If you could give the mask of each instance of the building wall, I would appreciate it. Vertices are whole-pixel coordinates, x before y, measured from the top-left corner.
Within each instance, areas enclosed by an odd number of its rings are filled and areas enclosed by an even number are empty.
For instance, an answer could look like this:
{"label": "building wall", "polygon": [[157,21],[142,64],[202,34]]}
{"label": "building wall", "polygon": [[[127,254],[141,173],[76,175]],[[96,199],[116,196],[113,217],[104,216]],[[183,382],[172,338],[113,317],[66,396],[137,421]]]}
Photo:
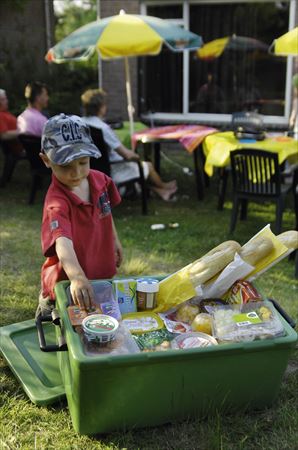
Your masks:
{"label": "building wall", "polygon": [[53,36],[54,22],[53,4],[51,0],[24,0],[20,1],[10,0],[0,0],[0,15],[1,19],[0,36],[0,87],[8,91],[10,98],[17,97],[21,97],[26,83],[33,79],[41,79],[49,72],[49,65],[43,60],[48,47],[45,6],[48,5],[48,9],[50,21],[50,36]]}
{"label": "building wall", "polygon": [[[127,120],[127,101],[125,83],[125,73],[124,62],[123,58],[118,60],[102,61],[102,85],[104,89],[108,94],[108,101],[109,109],[108,116],[112,118],[120,117],[121,118]],[[135,14],[139,13],[139,0],[101,0],[100,4],[101,8],[101,18],[117,15],[121,9],[124,9],[126,13]],[[129,62],[131,81],[133,103],[136,110],[138,90],[137,89],[137,63],[136,58],[129,58]],[[137,118],[137,109],[135,115]]]}

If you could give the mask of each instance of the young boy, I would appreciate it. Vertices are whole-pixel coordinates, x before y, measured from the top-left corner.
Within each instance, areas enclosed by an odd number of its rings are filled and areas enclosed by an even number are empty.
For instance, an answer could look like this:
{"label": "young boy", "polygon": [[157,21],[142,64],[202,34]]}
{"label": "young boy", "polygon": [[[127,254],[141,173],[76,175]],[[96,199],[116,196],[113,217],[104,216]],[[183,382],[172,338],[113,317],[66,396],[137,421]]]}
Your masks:
{"label": "young boy", "polygon": [[41,281],[42,287],[37,314],[47,315],[53,306],[55,298],[54,287],[58,281],[69,279],[71,295],[75,303],[83,308],[89,309],[93,301],[93,290],[89,280],[113,277],[122,260],[122,247],[117,235],[110,208],[118,204],[122,200],[111,178],[98,171],[90,170],[90,157],[101,157],[100,152],[91,139],[89,129],[78,116],[61,114],[50,118],[45,125],[42,136],[42,152],[40,156],[46,166],[52,170],[52,181],[45,199],[41,233],[42,249],[46,259],[41,271]]}

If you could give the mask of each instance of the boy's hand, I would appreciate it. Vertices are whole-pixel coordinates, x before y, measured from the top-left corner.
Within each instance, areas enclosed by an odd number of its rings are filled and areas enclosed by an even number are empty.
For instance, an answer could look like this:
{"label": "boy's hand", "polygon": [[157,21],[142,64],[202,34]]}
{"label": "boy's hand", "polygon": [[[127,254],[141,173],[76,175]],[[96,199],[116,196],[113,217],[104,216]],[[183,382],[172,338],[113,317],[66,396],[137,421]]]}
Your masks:
{"label": "boy's hand", "polygon": [[87,278],[83,278],[81,279],[76,279],[72,280],[70,286],[70,290],[74,303],[82,309],[89,310],[94,306],[94,293],[93,288],[91,284]]}
{"label": "boy's hand", "polygon": [[62,236],[57,238],[55,243],[56,251],[58,257],[64,270],[70,281],[70,290],[74,303],[83,309],[89,310],[93,306],[94,294],[92,286],[80,265],[73,247],[72,240]]}

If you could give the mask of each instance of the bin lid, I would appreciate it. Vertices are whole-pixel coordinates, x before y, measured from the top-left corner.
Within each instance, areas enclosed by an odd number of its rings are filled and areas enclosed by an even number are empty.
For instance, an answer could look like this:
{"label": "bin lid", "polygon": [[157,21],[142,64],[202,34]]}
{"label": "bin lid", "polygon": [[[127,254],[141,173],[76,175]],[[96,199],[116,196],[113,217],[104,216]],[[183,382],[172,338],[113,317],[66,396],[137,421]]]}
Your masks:
{"label": "bin lid", "polygon": [[[56,353],[42,352],[39,347],[37,332],[34,319],[5,326],[0,328],[0,350],[31,401],[38,405],[44,405],[53,403],[65,397],[65,391],[60,372]],[[44,325],[45,336],[48,343],[55,343],[55,331],[52,325],[49,323]]]}

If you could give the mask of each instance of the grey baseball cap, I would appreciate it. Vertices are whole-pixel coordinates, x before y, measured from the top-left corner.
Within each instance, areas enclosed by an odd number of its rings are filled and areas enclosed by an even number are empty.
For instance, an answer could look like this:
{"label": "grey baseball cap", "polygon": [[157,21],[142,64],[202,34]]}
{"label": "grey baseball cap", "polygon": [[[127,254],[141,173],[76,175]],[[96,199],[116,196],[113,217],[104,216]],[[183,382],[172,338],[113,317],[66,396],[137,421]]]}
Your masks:
{"label": "grey baseball cap", "polygon": [[62,113],[51,118],[45,123],[43,130],[41,147],[43,151],[54,164],[63,165],[67,164],[77,159],[85,156],[99,158],[102,154],[93,142],[91,137],[89,128],[78,115],[67,115]]}

